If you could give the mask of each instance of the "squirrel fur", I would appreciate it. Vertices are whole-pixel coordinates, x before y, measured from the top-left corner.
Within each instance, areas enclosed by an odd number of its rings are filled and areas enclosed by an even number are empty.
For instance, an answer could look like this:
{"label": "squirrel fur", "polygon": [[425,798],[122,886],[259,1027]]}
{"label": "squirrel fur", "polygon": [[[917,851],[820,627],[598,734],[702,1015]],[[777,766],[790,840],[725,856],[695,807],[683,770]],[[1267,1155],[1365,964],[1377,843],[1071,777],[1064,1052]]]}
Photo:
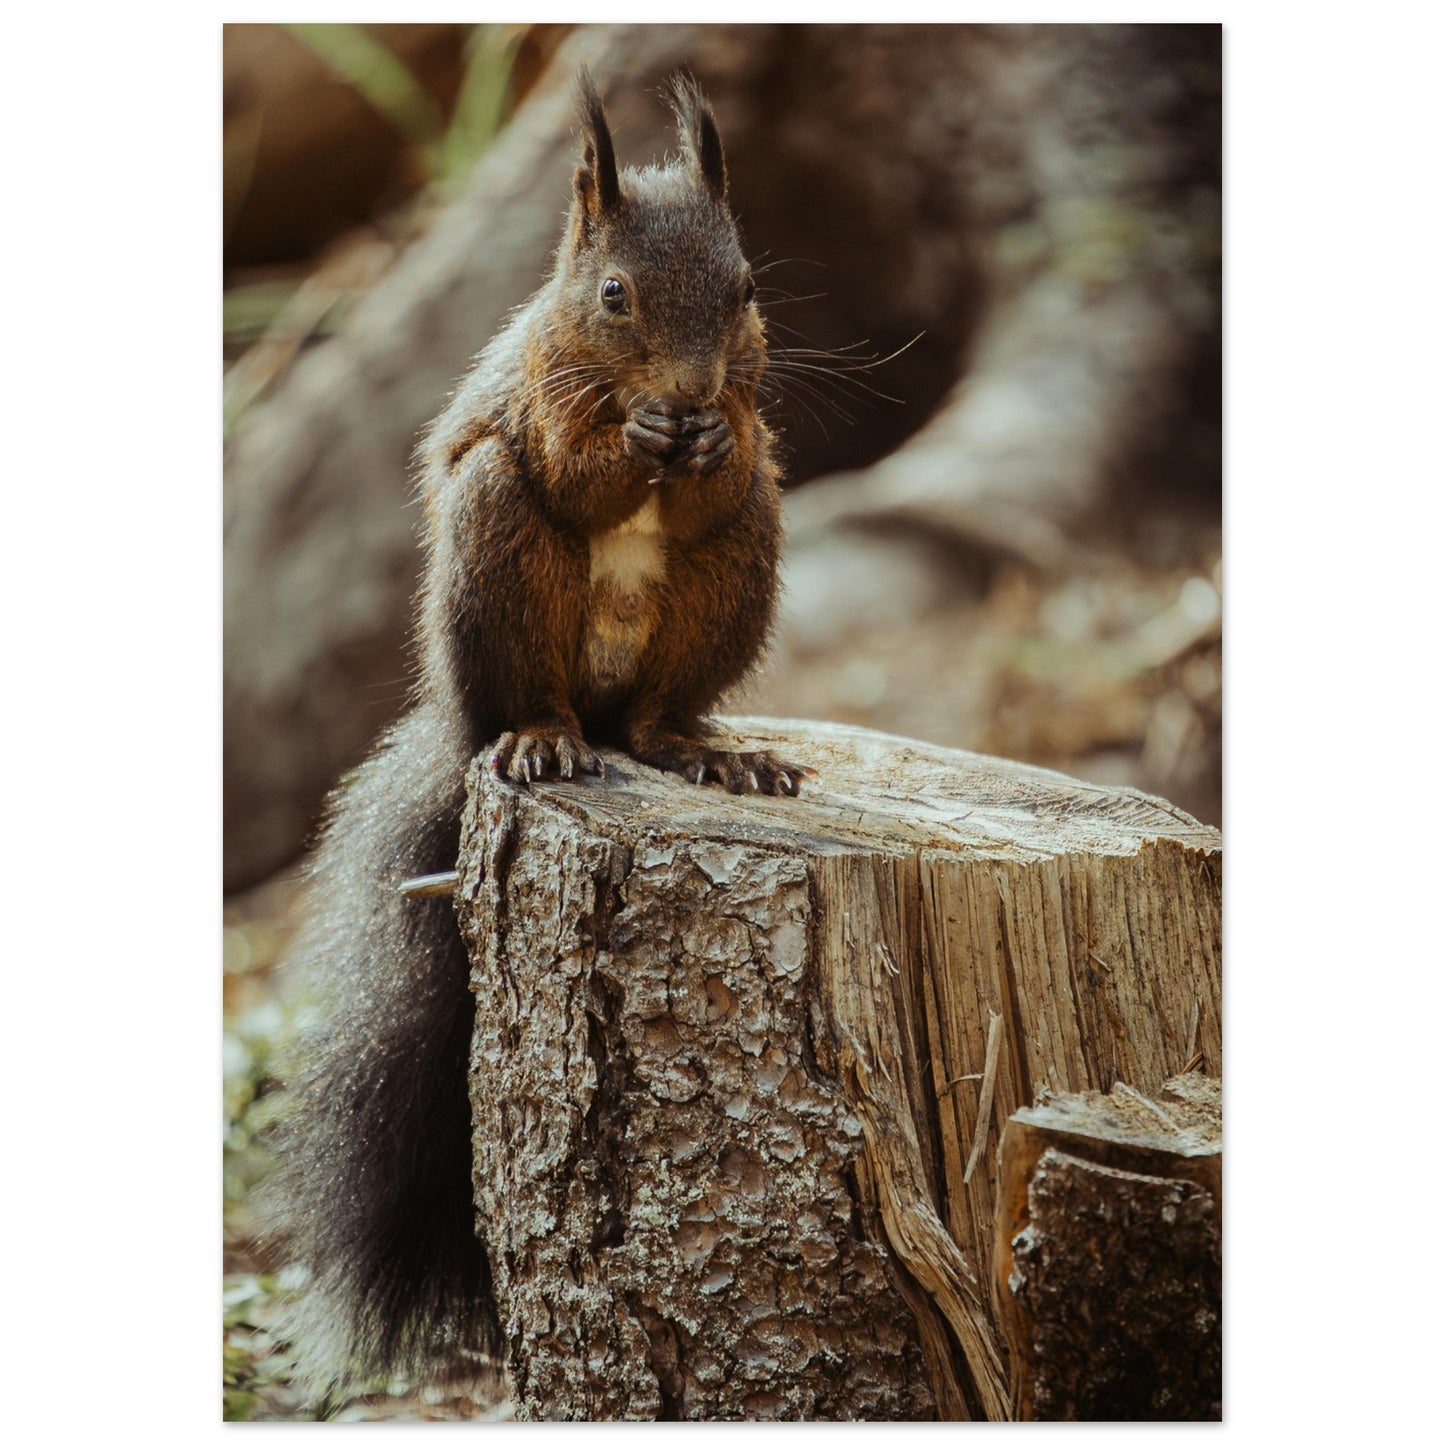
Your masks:
{"label": "squirrel fur", "polygon": [[764,752],[728,753],[704,742],[703,715],[759,661],[773,620],[781,530],[777,463],[755,396],[766,361],[765,331],[727,197],[725,158],[712,111],[689,78],[672,84],[681,157],[661,166],[619,172],[603,105],[585,69],[576,82],[582,147],[568,221],[551,276],[485,349],[420,448],[426,563],[418,614],[419,675],[413,707],[334,796],[314,861],[306,911],[293,957],[318,996],[318,1022],[304,1033],[274,1142],[279,1166],[267,1185],[266,1233],[282,1263],[299,1267],[306,1282],[290,1331],[302,1374],[318,1395],[397,1373],[424,1380],[471,1373],[502,1344],[483,1234],[472,1205],[468,1053],[474,1023],[467,962],[450,899],[400,895],[403,879],[455,867],[467,764],[484,751],[494,772],[516,784],[604,771],[596,744],[618,745],[641,762],[733,790],[794,795],[807,771]]}

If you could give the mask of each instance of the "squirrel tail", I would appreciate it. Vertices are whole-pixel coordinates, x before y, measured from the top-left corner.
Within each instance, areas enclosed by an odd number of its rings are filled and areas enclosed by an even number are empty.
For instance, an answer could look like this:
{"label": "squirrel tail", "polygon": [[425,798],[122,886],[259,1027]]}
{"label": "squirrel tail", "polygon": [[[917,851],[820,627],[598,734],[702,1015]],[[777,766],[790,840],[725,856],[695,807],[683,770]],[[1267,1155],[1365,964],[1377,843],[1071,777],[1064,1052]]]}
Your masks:
{"label": "squirrel tail", "polygon": [[300,1373],[318,1398],[385,1376],[473,1378],[501,1351],[488,1260],[474,1220],[468,1062],[474,1015],[467,958],[449,897],[404,897],[397,891],[404,878],[455,867],[469,749],[439,710],[423,704],[393,727],[336,796],[314,864],[307,912],[292,963],[317,1010],[297,1041],[297,1064],[272,1135],[277,1164],[260,1201],[264,1235],[283,1263],[304,1270],[303,1293],[288,1328]]}

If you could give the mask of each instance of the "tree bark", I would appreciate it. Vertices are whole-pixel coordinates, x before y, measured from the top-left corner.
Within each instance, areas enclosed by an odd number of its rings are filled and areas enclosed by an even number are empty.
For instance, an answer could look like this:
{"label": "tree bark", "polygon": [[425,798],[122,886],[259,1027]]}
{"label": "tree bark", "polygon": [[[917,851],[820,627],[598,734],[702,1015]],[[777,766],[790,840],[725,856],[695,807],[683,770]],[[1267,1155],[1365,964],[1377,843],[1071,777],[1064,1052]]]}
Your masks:
{"label": "tree bark", "polygon": [[1156,1101],[1118,1084],[1112,1094],[1070,1095],[1014,1115],[1002,1138],[995,1279],[1009,1341],[1014,1411],[1023,1420],[1218,1420],[1221,1416],[1221,1293],[1222,1132],[1220,1083],[1214,1079],[1190,1073],[1169,1081]]}
{"label": "tree bark", "polygon": [[1014,1111],[1044,1095],[1124,1084],[1147,1093],[1190,1064],[1220,1071],[1219,835],[1155,798],[835,724],[726,721],[724,734],[816,768],[801,798],[729,797],[607,754],[607,778],[516,789],[474,766],[459,865],[458,903],[479,1002],[472,1065],[476,1196],[507,1336],[507,1365],[522,1419],[1009,1419],[1003,1319],[991,1293],[999,1131]]}

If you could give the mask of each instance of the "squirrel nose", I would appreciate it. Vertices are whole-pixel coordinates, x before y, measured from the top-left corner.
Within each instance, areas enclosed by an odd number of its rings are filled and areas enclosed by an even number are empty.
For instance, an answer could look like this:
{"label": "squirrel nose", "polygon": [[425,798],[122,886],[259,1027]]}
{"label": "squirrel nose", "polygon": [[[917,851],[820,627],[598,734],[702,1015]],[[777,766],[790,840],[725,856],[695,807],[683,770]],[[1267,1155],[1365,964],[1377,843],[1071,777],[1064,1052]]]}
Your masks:
{"label": "squirrel nose", "polygon": [[659,398],[667,409],[686,412],[694,410],[713,401],[721,389],[721,367],[679,369],[673,372],[666,385],[658,389]]}

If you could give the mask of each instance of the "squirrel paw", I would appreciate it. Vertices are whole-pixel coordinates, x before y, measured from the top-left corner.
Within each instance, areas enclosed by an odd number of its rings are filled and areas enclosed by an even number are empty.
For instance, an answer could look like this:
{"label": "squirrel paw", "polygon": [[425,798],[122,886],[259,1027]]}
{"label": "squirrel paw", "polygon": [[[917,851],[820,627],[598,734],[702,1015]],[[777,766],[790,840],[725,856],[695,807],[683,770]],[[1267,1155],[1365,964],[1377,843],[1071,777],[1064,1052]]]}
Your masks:
{"label": "squirrel paw", "polygon": [[651,465],[665,466],[674,460],[685,446],[685,431],[687,419],[674,416],[664,411],[638,409],[631,412],[623,426],[624,437],[630,450],[637,459]]}
{"label": "squirrel paw", "polygon": [[524,785],[553,776],[569,780],[582,771],[603,776],[604,766],[600,756],[574,733],[550,725],[534,729],[503,733],[493,746],[489,760],[489,767],[493,774]]}
{"label": "squirrel paw", "polygon": [[675,473],[703,475],[717,467],[734,448],[736,443],[731,426],[720,411],[709,409],[680,416],[661,410],[638,409],[630,414],[623,428],[625,438],[634,456],[647,464],[670,469]]}
{"label": "squirrel paw", "polygon": [[677,470],[703,476],[714,469],[733,451],[736,444],[731,425],[721,413],[712,410],[695,415],[691,420],[697,422],[697,428],[688,439],[686,453],[678,459]]}
{"label": "squirrel paw", "polygon": [[634,754],[638,759],[664,770],[678,773],[695,785],[714,780],[734,794],[753,792],[782,796],[797,796],[803,778],[816,775],[813,769],[784,762],[769,752],[733,752],[708,748],[680,739],[677,744]]}

